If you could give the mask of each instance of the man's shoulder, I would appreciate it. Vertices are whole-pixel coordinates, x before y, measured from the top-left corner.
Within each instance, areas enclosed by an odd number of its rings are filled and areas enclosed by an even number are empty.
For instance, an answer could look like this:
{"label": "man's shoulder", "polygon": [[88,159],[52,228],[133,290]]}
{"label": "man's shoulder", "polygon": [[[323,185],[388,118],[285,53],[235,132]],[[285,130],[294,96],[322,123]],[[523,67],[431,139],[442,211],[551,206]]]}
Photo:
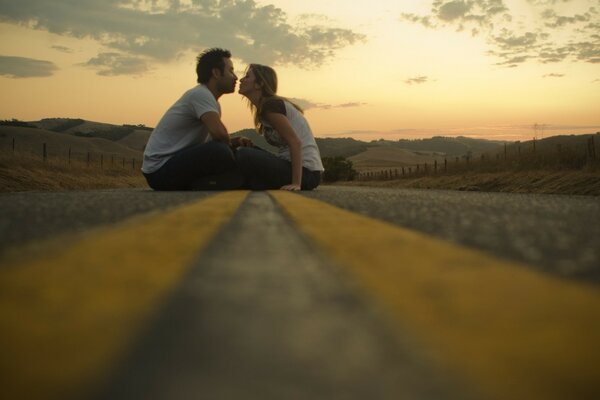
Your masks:
{"label": "man's shoulder", "polygon": [[209,89],[204,85],[200,84],[198,84],[185,92],[185,95],[195,95],[210,96],[214,98],[211,93]]}
{"label": "man's shoulder", "polygon": [[186,102],[198,103],[198,102],[209,105],[209,104],[218,107],[218,103],[214,96],[208,88],[204,85],[198,84],[198,85],[186,91],[182,98]]}

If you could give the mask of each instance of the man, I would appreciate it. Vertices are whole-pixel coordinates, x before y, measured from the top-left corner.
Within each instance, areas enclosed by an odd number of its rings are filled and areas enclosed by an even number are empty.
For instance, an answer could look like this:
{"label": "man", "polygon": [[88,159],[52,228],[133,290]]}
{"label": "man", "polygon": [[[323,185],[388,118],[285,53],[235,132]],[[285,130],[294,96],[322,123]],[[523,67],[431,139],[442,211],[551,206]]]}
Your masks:
{"label": "man", "polygon": [[253,144],[246,138],[231,138],[221,120],[221,112],[218,100],[221,95],[234,92],[237,80],[229,51],[213,47],[198,55],[196,69],[198,85],[188,91],[168,109],[152,133],[145,149],[142,170],[150,187],[156,190],[190,190],[235,189],[242,186],[243,178],[236,168],[233,149],[239,146],[249,146]]}

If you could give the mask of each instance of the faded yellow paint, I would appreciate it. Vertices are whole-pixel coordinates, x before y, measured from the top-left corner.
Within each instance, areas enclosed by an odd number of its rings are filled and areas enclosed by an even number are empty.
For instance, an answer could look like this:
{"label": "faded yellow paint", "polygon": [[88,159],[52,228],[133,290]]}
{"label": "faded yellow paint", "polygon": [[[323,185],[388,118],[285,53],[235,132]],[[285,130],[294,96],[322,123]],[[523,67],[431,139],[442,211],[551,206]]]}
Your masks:
{"label": "faded yellow paint", "polygon": [[219,194],[189,205],[182,206],[166,213],[136,217],[111,229],[98,231],[50,255],[20,264],[0,266],[0,377],[2,397],[8,399],[59,399],[85,396],[93,391],[129,347],[136,334],[160,308],[163,300],[179,282],[193,259],[237,209],[248,193],[239,191]]}
{"label": "faded yellow paint", "polygon": [[500,260],[491,256],[386,223],[367,218],[296,194],[273,191],[272,195],[303,231],[349,272],[356,282],[403,327],[410,329],[448,370],[461,375],[483,398],[510,399],[576,399],[599,398],[600,390],[600,293],[597,288],[556,278],[533,271],[526,266]]}

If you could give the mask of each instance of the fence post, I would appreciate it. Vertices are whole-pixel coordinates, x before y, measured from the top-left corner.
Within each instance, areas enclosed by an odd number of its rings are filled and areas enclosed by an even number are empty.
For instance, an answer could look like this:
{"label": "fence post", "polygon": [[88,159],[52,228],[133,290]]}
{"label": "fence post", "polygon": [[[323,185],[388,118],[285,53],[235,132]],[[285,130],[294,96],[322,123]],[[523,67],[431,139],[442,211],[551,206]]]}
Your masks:
{"label": "fence post", "polygon": [[47,144],[45,143],[43,143],[43,161],[46,162],[47,158]]}
{"label": "fence post", "polygon": [[437,160],[434,160],[434,174],[437,174]]}
{"label": "fence post", "polygon": [[507,145],[505,142],[504,147],[504,160],[507,160]]}
{"label": "fence post", "polygon": [[588,140],[588,149],[589,157],[594,160],[596,159],[596,153],[595,149],[594,138],[592,137],[591,136]]}
{"label": "fence post", "polygon": [[412,167],[408,167],[408,175],[410,176],[412,171]]}
{"label": "fence post", "polygon": [[70,166],[71,163],[71,152],[72,150],[70,145],[68,153],[68,162]]}
{"label": "fence post", "polygon": [[402,175],[404,178],[405,174],[405,168],[403,165],[402,170]]}
{"label": "fence post", "polygon": [[444,162],[444,172],[447,172],[447,160],[445,157]]}
{"label": "fence post", "polygon": [[419,171],[419,164],[417,164],[416,167],[416,172],[418,175]]}
{"label": "fence post", "polygon": [[136,159],[132,158],[132,169],[135,169],[135,160]]}
{"label": "fence post", "polygon": [[15,149],[15,139],[13,136],[12,143],[12,151],[14,155]]}
{"label": "fence post", "polygon": [[88,150],[87,155],[87,165],[89,168],[91,158],[90,156],[90,152]]}
{"label": "fence post", "polygon": [[101,154],[101,169],[103,169],[103,154]]}
{"label": "fence post", "polygon": [[111,166],[114,166],[114,154],[112,154],[111,157]]}

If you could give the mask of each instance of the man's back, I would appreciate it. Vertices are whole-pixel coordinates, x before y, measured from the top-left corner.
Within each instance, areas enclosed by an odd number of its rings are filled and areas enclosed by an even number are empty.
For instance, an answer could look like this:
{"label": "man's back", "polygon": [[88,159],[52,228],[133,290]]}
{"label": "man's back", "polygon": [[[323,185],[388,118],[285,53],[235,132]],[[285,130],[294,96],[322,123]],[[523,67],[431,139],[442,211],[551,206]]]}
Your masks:
{"label": "man's back", "polygon": [[168,109],[153,131],[150,137],[144,153],[144,160],[142,168],[143,173],[151,173],[157,170],[173,155],[179,151],[190,146],[206,142],[210,137],[207,129],[200,119],[205,112],[215,112],[221,115],[220,107],[210,90],[204,85],[200,84],[186,92]]}

